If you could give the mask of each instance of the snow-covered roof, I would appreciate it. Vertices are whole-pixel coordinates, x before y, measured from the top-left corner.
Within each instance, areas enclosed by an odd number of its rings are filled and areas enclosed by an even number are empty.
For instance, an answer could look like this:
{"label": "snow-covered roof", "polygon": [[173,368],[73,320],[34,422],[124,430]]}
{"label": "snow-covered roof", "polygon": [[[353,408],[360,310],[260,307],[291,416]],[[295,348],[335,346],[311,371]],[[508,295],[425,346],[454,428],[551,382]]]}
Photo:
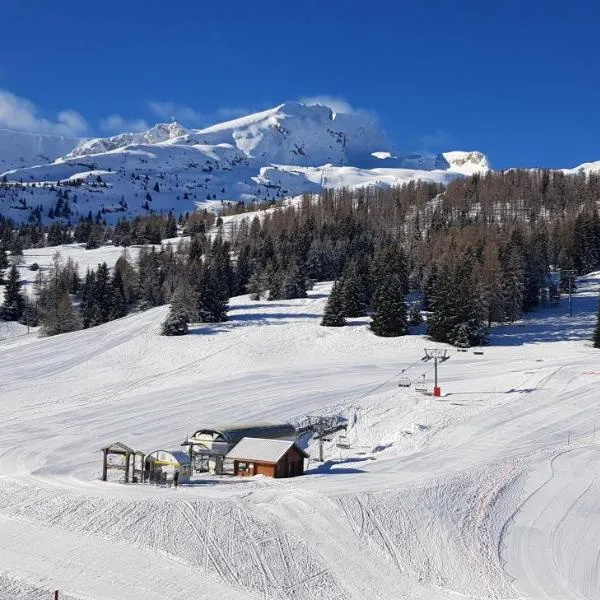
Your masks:
{"label": "snow-covered roof", "polygon": [[205,427],[196,431],[191,438],[196,438],[204,434],[212,434],[220,437],[231,444],[236,444],[245,437],[254,438],[268,438],[272,439],[288,437],[293,437],[296,433],[294,426],[288,423],[247,423],[243,424],[224,424]]}
{"label": "snow-covered roof", "polygon": [[225,457],[236,460],[247,460],[259,462],[276,463],[294,446],[306,457],[309,456],[291,440],[281,440],[258,438],[244,437]]}
{"label": "snow-covered roof", "polygon": [[136,453],[136,451],[128,446],[120,442],[116,442],[109,445],[102,448],[101,447],[101,451],[115,452],[124,452],[132,454]]}
{"label": "snow-covered roof", "polygon": [[146,460],[155,460],[159,462],[170,463],[177,463],[181,465],[189,465],[190,463],[189,455],[185,452],[181,450],[176,449],[174,450],[157,450],[149,454],[146,458]]}

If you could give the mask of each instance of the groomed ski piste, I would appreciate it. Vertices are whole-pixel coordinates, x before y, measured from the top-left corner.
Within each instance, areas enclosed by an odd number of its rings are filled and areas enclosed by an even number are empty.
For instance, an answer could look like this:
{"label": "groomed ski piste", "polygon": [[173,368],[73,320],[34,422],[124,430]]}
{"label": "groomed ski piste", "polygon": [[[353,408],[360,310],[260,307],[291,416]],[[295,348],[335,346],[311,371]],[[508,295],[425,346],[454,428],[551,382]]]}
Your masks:
{"label": "groomed ski piste", "polygon": [[[354,319],[344,328],[323,328],[319,323],[331,284],[317,284],[306,299],[272,302],[233,298],[228,323],[195,325],[186,337],[161,337],[158,332],[168,307],[160,307],[95,328],[45,339],[12,324],[0,330],[0,599],[5,600],[45,600],[57,589],[66,600],[173,600],[195,598],[483,600],[488,599],[596,599],[600,597],[600,354],[590,344],[600,281],[600,272],[581,279],[570,319],[565,297],[559,308],[540,310],[519,323],[495,328],[482,354],[449,350],[451,358],[440,366],[441,399],[398,386],[400,377],[418,378],[423,372],[432,386],[432,365],[421,361],[425,348],[439,347],[420,334],[384,339],[371,335],[367,319]],[[101,481],[101,447],[118,440],[140,449],[175,448],[198,426],[217,422],[282,421],[333,408],[349,420],[348,449],[337,448],[335,434],[325,447],[325,463],[311,462],[306,476],[290,479],[205,477],[193,485],[168,488]]]}

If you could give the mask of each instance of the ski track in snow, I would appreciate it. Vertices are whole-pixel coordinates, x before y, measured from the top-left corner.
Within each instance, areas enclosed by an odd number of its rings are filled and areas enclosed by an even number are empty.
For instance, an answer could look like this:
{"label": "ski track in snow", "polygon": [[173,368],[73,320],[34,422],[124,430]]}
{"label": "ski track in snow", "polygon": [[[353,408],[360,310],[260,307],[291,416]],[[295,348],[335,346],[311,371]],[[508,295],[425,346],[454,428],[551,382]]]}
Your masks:
{"label": "ski track in snow", "polygon": [[[484,356],[456,352],[439,370],[445,396],[439,400],[399,387],[393,376],[404,368],[413,380],[425,372],[430,383],[432,366],[419,360],[429,342],[419,336],[385,339],[373,337],[366,328],[367,319],[352,320],[349,327],[333,330],[318,326],[330,284],[318,284],[306,299],[272,303],[233,298],[228,323],[195,326],[186,338],[164,338],[157,334],[167,308],[158,308],[92,329],[45,340],[6,329],[0,371],[0,599],[44,598],[57,588],[67,600],[208,598],[325,599],[401,598],[422,600],[477,599],[590,599],[599,597],[600,527],[599,472],[600,405],[596,399],[598,354],[581,338],[591,327],[600,273],[583,282],[575,299],[576,317],[570,322],[562,310],[541,311],[522,323],[496,329]],[[308,412],[339,405],[349,419],[350,449],[336,448],[335,439],[325,445],[326,462],[299,479],[271,480],[259,477],[242,481],[206,477],[200,484],[171,489],[100,482],[100,446],[118,440],[146,451],[177,446],[195,427],[217,421],[296,420]],[[544,340],[539,324],[551,319],[564,328],[548,331]]]}

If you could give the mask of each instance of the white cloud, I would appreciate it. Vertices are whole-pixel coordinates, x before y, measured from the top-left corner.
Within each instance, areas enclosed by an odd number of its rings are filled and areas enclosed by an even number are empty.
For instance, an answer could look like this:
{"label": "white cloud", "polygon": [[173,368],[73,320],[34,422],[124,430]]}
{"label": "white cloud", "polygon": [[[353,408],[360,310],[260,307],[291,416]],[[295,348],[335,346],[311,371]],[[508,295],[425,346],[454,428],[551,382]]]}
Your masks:
{"label": "white cloud", "polygon": [[56,120],[51,120],[38,116],[38,109],[34,103],[27,99],[17,96],[9,91],[0,89],[0,126],[11,129],[36,133],[45,133],[69,136],[82,136],[88,131],[88,124],[81,114],[71,109],[62,111],[56,115]]}
{"label": "white cloud", "polygon": [[100,127],[105,131],[113,133],[136,132],[144,131],[150,128],[147,122],[142,119],[134,119],[128,120],[117,114],[113,114],[101,120]]}
{"label": "white cloud", "polygon": [[149,100],[148,105],[151,111],[160,118],[179,121],[186,125],[201,125],[205,123],[206,119],[204,115],[187,106],[167,101],[161,101]]}
{"label": "white cloud", "polygon": [[421,137],[421,142],[425,148],[430,149],[441,149],[439,148],[445,149],[451,144],[453,140],[452,136],[448,133],[438,129],[433,133],[425,135]]}
{"label": "white cloud", "polygon": [[305,97],[298,100],[298,102],[305,104],[309,106],[319,104],[327,106],[337,113],[343,113],[350,114],[360,112],[352,106],[349,102],[342,98],[328,95],[316,95],[318,96]]}

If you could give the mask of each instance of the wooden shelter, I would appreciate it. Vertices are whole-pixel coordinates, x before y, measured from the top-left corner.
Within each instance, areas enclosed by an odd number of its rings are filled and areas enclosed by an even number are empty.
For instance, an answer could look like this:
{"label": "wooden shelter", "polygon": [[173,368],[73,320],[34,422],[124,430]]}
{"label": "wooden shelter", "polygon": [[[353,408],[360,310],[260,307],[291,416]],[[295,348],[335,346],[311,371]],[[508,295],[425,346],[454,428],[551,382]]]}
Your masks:
{"label": "wooden shelter", "polygon": [[225,456],[234,461],[234,474],[241,476],[252,476],[261,474],[270,477],[278,478],[299,476],[304,474],[304,459],[310,456],[293,441],[245,437]]}
{"label": "wooden shelter", "polygon": [[135,450],[120,442],[116,442],[101,449],[103,453],[103,463],[102,480],[107,481],[109,469],[124,471],[124,483],[141,481],[142,479],[144,460],[144,453]]}

